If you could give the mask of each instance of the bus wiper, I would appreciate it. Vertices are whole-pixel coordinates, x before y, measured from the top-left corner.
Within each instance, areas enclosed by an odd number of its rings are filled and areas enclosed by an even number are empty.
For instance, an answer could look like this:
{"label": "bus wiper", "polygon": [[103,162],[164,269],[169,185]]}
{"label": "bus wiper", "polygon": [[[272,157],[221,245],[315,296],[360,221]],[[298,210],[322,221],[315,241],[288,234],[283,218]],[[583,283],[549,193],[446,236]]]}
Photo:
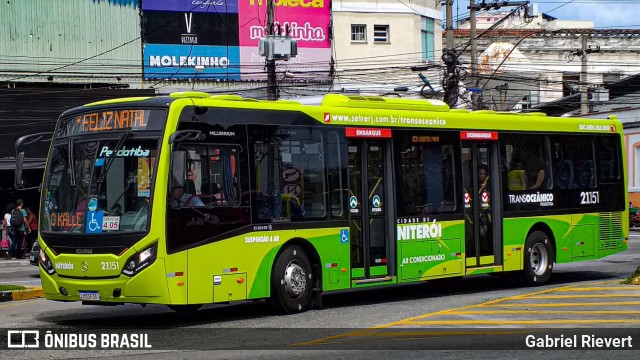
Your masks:
{"label": "bus wiper", "polygon": [[[115,157],[108,157],[107,158],[98,178],[95,183],[98,185],[98,192],[99,194],[100,187]],[[131,133],[128,132],[123,133],[118,142],[113,150],[113,154],[117,153],[121,148],[124,144],[126,140],[130,137]]]}
{"label": "bus wiper", "polygon": [[74,153],[74,141],[73,137],[69,137],[68,142],[68,161],[69,169],[70,181],[70,185],[71,187],[75,187],[77,186],[76,182],[75,165],[73,151]]}

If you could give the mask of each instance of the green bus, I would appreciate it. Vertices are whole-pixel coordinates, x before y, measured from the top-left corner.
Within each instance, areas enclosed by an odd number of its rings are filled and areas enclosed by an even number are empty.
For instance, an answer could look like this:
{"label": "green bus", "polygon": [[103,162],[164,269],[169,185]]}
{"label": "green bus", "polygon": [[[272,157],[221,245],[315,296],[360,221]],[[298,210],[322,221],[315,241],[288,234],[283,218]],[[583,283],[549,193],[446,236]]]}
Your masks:
{"label": "green bus", "polygon": [[[41,281],[47,299],[108,305],[130,303],[165,304],[176,310],[197,309],[200,305],[250,299],[268,299],[277,308],[289,314],[320,305],[323,292],[508,272],[535,286],[549,281],[554,264],[596,259],[623,251],[628,247],[627,173],[621,123],[616,119],[551,118],[539,113],[521,114],[451,109],[441,101],[327,94],[315,105],[290,100],[260,101],[239,96],[186,92],[159,97],[118,99],[93,103],[62,113],[52,138],[41,191],[39,234]],[[16,186],[22,186],[22,145],[35,140],[26,138],[18,140]]]}

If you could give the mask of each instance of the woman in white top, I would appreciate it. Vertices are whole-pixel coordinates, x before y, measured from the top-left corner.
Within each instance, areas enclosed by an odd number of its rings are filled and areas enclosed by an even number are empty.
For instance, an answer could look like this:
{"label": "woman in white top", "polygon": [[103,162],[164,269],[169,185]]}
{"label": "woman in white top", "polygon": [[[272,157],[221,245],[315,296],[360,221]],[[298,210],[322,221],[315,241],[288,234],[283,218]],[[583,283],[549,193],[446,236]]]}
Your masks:
{"label": "woman in white top", "polygon": [[7,259],[11,259],[11,257],[15,257],[16,249],[16,243],[13,232],[11,230],[10,225],[11,213],[15,208],[15,204],[12,203],[7,206],[5,216],[4,214],[3,222],[4,228],[6,232],[7,236],[11,243],[9,249],[7,253]]}

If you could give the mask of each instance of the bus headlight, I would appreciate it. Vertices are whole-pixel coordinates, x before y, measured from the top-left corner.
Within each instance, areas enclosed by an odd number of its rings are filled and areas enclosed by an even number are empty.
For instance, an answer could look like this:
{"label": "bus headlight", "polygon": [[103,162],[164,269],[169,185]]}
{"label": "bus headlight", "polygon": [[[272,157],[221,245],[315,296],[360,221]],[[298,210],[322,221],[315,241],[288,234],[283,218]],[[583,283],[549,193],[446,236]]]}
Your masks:
{"label": "bus headlight", "polygon": [[55,273],[55,270],[51,261],[46,255],[44,251],[45,250],[40,249],[39,254],[39,262],[40,264],[47,273],[51,275]]}
{"label": "bus headlight", "polygon": [[122,274],[129,276],[133,276],[154,262],[157,257],[157,243],[155,243],[141,251],[136,253],[129,258],[126,262],[123,269]]}

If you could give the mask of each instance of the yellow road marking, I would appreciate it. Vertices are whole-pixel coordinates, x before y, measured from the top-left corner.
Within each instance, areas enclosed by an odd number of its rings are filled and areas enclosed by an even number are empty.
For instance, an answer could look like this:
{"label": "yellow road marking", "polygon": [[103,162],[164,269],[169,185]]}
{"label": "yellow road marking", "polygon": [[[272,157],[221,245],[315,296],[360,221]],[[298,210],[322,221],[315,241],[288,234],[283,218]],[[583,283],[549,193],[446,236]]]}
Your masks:
{"label": "yellow road marking", "polygon": [[[502,307],[545,306],[556,306],[556,304],[498,304],[506,301],[520,299],[520,298],[544,294],[574,288],[581,286],[592,286],[598,284],[604,284],[618,282],[620,280],[604,280],[602,281],[597,281],[586,284],[577,284],[543,290],[530,293],[517,295],[501,298],[478,304],[464,306],[456,308],[447,309],[431,313],[424,314],[384,324],[378,325],[368,328],[318,339],[303,343],[293,344],[290,346],[300,346],[320,344],[330,344],[333,340],[350,337],[364,337],[375,330],[384,329],[411,323],[418,320],[441,315],[445,315],[468,309],[493,306]],[[624,302],[610,303],[608,302],[599,304],[612,305],[640,305],[640,302]],[[563,304],[560,306],[575,306],[581,303],[574,303],[572,304]],[[584,303],[584,306],[597,305],[597,303]]]}
{"label": "yellow road marking", "polygon": [[521,308],[526,307],[569,307],[574,306],[578,307],[583,306],[612,306],[635,305],[640,305],[640,301],[629,301],[627,302],[589,302],[567,303],[528,303],[508,304],[486,305],[482,304],[477,307],[517,307]]}
{"label": "yellow road marking", "polygon": [[559,292],[578,292],[599,291],[619,290],[636,291],[640,291],[640,286],[628,286],[626,287],[579,287],[567,289],[557,290]]}
{"label": "yellow road marking", "polygon": [[448,315],[473,315],[478,314],[482,315],[495,314],[578,314],[597,315],[614,314],[627,315],[640,314],[640,311],[626,310],[593,310],[595,311],[587,310],[518,310],[480,310],[478,311],[462,311],[449,313]]}
{"label": "yellow road marking", "polygon": [[[463,336],[472,335],[500,335],[523,334],[529,334],[539,330],[509,329],[488,331],[485,329],[450,330],[432,331],[396,331],[389,329],[380,329],[383,330],[389,330],[382,332],[372,332],[364,333],[358,337],[366,338],[387,337],[399,337],[399,339],[386,339],[389,340],[404,340],[421,339],[425,337]],[[352,340],[333,341],[329,340],[320,343],[313,341],[306,343],[291,344],[288,346],[301,346],[317,344],[325,345],[330,344],[347,344],[360,342],[363,340],[352,337]]]}
{"label": "yellow road marking", "polygon": [[597,323],[640,323],[640,319],[633,320],[627,319],[569,319],[563,320],[548,319],[544,320],[439,320],[419,321],[411,322],[410,325],[470,325],[474,324],[487,325],[505,325],[550,324],[582,324],[586,323],[590,324]]}
{"label": "yellow road marking", "polygon": [[418,337],[431,336],[447,336],[470,335],[496,335],[520,333],[530,333],[530,330],[517,329],[509,330],[500,330],[486,331],[486,329],[470,329],[466,331],[457,329],[453,331],[448,331],[444,330],[438,331],[403,331],[405,330],[396,331],[389,329],[382,329],[389,331],[379,332],[374,332],[364,335],[368,337],[384,337],[407,336],[414,336]]}
{"label": "yellow road marking", "polygon": [[[302,343],[292,344],[292,346],[300,346],[320,344],[325,344],[329,343],[333,340],[348,337],[357,337],[366,336],[367,333],[378,329],[383,329],[410,323],[416,320],[442,315],[457,311],[484,306],[491,306],[501,302],[510,300],[517,297],[535,295],[547,293],[560,289],[572,287],[577,285],[569,285],[564,287],[547,289],[526,294],[516,295],[508,297],[492,300],[484,303],[464,306],[462,307],[447,309],[431,313],[424,314],[381,325],[378,325],[368,328],[350,332],[327,337]],[[517,305],[522,307],[522,304]]]}
{"label": "yellow road marking", "polygon": [[[386,337],[385,341],[406,341],[418,339],[423,339],[426,337],[463,336],[472,335],[501,335],[524,334],[530,334],[534,332],[538,332],[541,330],[531,329],[524,330],[520,329],[511,329],[488,331],[485,329],[470,329],[466,331],[457,330],[453,331],[388,331],[373,333],[365,333],[359,336],[365,338],[381,338]],[[345,337],[337,341],[328,340],[321,343],[312,342],[306,343],[291,344],[287,346],[324,345],[341,344],[339,345],[362,343],[363,340],[352,336],[349,340]],[[377,342],[377,339],[372,340]]]}
{"label": "yellow road marking", "polygon": [[582,295],[552,295],[534,296],[523,298],[519,298],[515,300],[534,299],[565,299],[588,298],[604,298],[627,297],[640,297],[640,294],[586,294]]}
{"label": "yellow road marking", "polygon": [[[562,288],[573,288],[587,287],[598,284],[602,284],[615,283],[620,284],[621,280],[619,279],[615,279],[613,280],[604,280],[591,282],[583,284],[576,284],[572,286],[567,286]],[[562,289],[561,288],[557,288],[560,289]]]}
{"label": "yellow road marking", "polygon": [[13,306],[24,305],[30,303],[32,303],[36,301],[36,299],[32,299],[34,300],[27,300],[17,301],[13,301],[8,304],[6,304],[0,305],[0,308],[10,307]]}

